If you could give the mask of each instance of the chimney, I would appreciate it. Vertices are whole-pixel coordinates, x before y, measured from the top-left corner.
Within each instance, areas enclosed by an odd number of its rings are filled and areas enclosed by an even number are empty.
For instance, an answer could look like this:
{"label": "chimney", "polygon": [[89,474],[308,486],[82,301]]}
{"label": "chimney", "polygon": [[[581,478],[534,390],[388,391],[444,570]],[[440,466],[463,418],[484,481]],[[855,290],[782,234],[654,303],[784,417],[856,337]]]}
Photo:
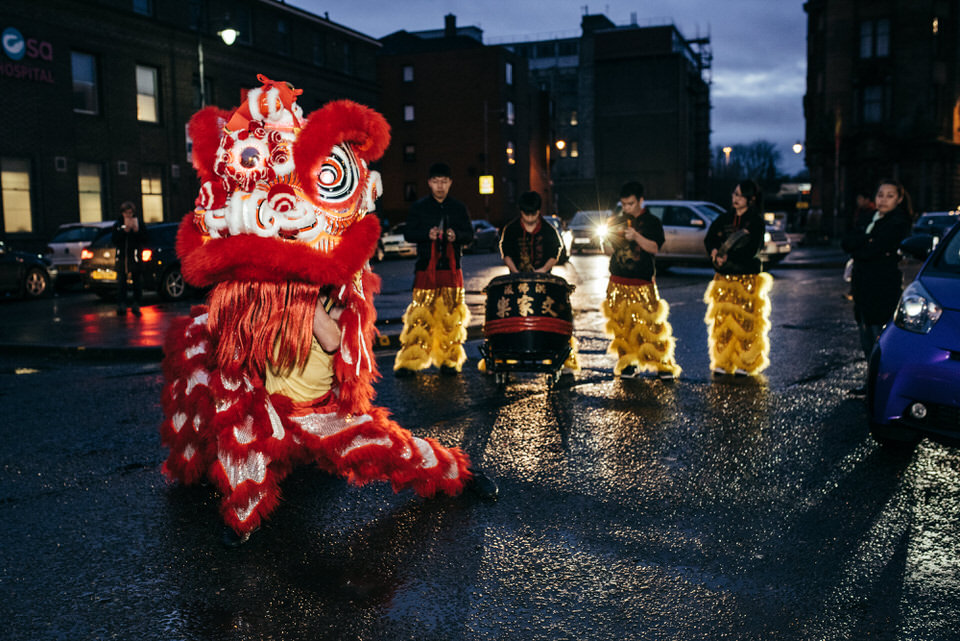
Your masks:
{"label": "chimney", "polygon": [[455,37],[457,32],[456,23],[456,16],[453,14],[447,14],[444,19],[445,20],[444,29],[444,37],[449,38]]}

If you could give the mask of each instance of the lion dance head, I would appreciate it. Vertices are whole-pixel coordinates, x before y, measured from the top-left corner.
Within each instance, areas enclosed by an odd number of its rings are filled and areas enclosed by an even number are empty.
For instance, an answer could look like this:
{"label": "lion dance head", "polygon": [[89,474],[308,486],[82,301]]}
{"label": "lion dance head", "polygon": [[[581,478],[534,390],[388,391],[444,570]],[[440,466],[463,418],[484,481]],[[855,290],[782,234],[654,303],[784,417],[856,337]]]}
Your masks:
{"label": "lion dance head", "polygon": [[378,173],[367,166],[381,157],[389,142],[389,125],[378,112],[348,100],[332,101],[305,118],[297,100],[303,91],[259,74],[260,87],[248,91],[243,104],[229,112],[212,106],[197,112],[189,122],[193,163],[201,183],[194,210],[182,221],[176,245],[184,276],[195,287],[210,287],[210,327],[220,337],[216,358],[223,368],[237,362],[260,373],[268,359],[289,366],[303,362],[309,350],[312,312],[320,294],[333,296],[346,310],[341,324],[358,326],[359,341],[344,340],[344,362],[353,366],[364,343],[362,335],[373,332],[371,295],[380,283],[366,265],[379,239],[380,223],[371,213],[383,187]]}

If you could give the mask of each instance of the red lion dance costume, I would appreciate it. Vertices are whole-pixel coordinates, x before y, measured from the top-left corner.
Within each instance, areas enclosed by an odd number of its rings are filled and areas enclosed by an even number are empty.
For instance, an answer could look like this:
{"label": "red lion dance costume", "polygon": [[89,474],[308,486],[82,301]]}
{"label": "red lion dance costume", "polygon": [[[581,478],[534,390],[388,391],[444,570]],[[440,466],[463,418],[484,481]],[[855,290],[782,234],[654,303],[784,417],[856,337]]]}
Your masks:
{"label": "red lion dance costume", "polygon": [[[366,164],[380,158],[389,142],[389,125],[379,113],[350,101],[331,102],[304,119],[296,98],[303,91],[258,75],[263,86],[248,92],[245,103],[231,113],[209,106],[193,116],[188,127],[194,144],[193,163],[202,182],[195,209],[181,224],[177,245],[184,275],[194,286],[213,287],[206,306],[195,306],[190,317],[175,320],[165,342],[162,441],[170,451],[163,468],[166,475],[187,485],[207,477],[222,492],[221,516],[243,542],[279,503],[279,483],[297,464],[312,463],[357,485],[388,479],[396,491],[409,487],[422,496],[459,493],[472,475],[465,453],[413,436],[390,419],[386,410],[372,405],[374,379],[379,376],[371,347],[376,333],[373,297],[381,282],[366,263],[377,245],[381,224],[370,212],[381,189],[380,176]],[[283,375],[301,371],[312,356],[314,310],[323,298],[343,308],[339,318],[340,348],[331,355],[332,382],[321,396],[305,402],[268,390],[265,380],[271,372]]]}

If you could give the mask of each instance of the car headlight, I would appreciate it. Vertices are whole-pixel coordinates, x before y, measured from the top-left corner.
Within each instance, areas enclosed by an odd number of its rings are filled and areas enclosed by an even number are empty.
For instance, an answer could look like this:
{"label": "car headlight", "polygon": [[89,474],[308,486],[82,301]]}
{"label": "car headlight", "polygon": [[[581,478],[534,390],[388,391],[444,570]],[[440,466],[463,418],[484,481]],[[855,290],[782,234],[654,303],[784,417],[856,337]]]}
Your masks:
{"label": "car headlight", "polygon": [[764,235],[764,243],[770,243],[772,240],[772,234],[769,232],[765,232]]}
{"label": "car headlight", "polygon": [[595,229],[595,234],[597,238],[602,239],[606,238],[609,230],[607,224],[603,223],[597,225]]}
{"label": "car headlight", "polygon": [[916,333],[925,334],[929,332],[942,315],[942,309],[940,305],[924,287],[919,281],[914,281],[906,288],[901,296],[894,318],[895,325],[902,329]]}

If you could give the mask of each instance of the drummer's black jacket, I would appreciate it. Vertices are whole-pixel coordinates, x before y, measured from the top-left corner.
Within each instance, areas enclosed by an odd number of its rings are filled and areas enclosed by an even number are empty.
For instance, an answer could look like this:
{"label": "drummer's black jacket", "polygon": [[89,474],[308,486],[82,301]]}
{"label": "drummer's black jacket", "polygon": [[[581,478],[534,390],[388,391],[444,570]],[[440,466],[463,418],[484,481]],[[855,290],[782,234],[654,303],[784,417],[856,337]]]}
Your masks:
{"label": "drummer's black jacket", "polygon": [[614,276],[652,281],[655,275],[655,256],[643,250],[633,241],[626,241],[623,237],[623,230],[629,225],[646,238],[656,243],[659,249],[665,243],[665,237],[661,220],[644,208],[643,213],[635,217],[622,213],[610,218],[608,222],[609,233],[608,238],[613,250],[610,262],[610,273]]}
{"label": "drummer's black jacket", "polygon": [[[469,214],[464,204],[448,196],[441,204],[431,195],[417,201],[411,206],[404,232],[404,237],[408,242],[417,243],[417,258],[415,271],[426,271],[430,260],[432,242],[429,237],[429,230],[435,226],[445,230],[452,227],[456,236],[453,246],[456,263],[455,268],[460,269],[461,248],[472,241],[474,236],[473,229]],[[445,236],[438,242],[439,256],[437,269],[450,269],[447,257],[447,242]]]}
{"label": "drummer's black jacket", "polygon": [[538,222],[538,228],[532,233],[526,232],[521,219],[516,218],[504,227],[501,236],[499,245],[502,258],[510,257],[515,266],[520,272],[533,271],[542,267],[552,258],[559,260],[562,248],[562,240],[556,229],[541,218]]}

